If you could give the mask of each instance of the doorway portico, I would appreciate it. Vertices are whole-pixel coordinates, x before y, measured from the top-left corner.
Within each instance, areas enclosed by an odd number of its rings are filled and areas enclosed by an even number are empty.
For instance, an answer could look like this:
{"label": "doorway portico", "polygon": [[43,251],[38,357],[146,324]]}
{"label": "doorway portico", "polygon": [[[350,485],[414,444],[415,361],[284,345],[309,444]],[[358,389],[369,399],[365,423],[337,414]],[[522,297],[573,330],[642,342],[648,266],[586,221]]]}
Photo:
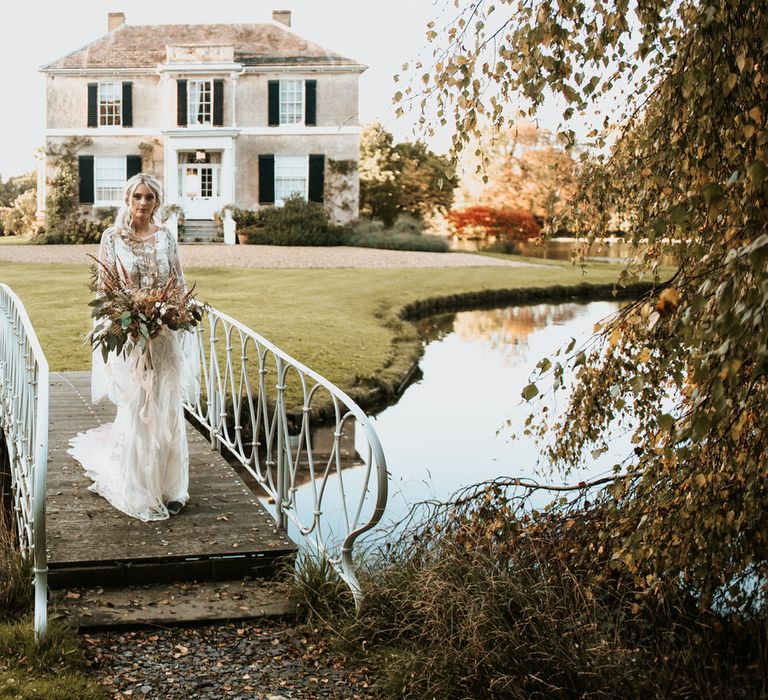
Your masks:
{"label": "doorway portico", "polygon": [[234,201],[235,190],[234,185],[235,141],[236,134],[222,135],[218,129],[215,137],[201,133],[166,134],[165,149],[164,187],[167,194],[166,201],[181,207],[187,220],[212,220],[215,212],[219,210],[226,204]]}

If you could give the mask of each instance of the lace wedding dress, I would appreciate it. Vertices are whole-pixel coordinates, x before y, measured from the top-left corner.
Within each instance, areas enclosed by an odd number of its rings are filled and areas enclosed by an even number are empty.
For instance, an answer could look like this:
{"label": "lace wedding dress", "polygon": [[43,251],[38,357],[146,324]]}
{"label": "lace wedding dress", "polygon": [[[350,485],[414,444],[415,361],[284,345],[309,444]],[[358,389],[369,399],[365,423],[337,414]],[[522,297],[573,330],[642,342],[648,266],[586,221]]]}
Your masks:
{"label": "lace wedding dress", "polygon": [[[115,422],[103,424],[71,439],[69,453],[80,462],[93,482],[89,489],[104,497],[116,508],[133,517],[146,521],[167,519],[169,514],[166,504],[172,501],[184,503],[188,500],[188,475],[189,459],[182,405],[184,399],[195,400],[199,392],[199,364],[194,333],[173,330],[167,328],[151,341],[149,354],[143,353],[138,346],[119,355],[112,351],[105,363],[100,349],[93,352],[92,379],[92,402],[99,403],[106,397],[118,407]],[[111,227],[101,237],[100,260],[109,264],[119,258],[129,274],[140,274],[141,286],[157,287],[163,285],[174,271],[183,281],[176,240],[166,228],[161,228],[147,241],[119,234]]]}

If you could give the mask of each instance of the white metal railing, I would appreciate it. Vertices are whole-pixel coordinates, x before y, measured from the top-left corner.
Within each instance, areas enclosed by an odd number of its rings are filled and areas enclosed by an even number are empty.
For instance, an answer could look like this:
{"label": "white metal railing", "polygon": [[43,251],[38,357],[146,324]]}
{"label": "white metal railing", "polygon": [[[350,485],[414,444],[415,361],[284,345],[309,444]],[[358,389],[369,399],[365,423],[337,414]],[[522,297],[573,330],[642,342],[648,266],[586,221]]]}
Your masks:
{"label": "white metal railing", "polygon": [[48,443],[49,381],[48,364],[23,304],[7,285],[0,283],[0,427],[3,431],[10,465],[13,514],[21,554],[32,563],[34,575],[35,602],[34,623],[36,639],[45,638],[47,623],[47,564],[45,518],[45,501]]}
{"label": "white metal railing", "polygon": [[290,524],[318,553],[327,559],[351,590],[358,606],[363,594],[354,570],[352,552],[356,539],[380,520],[386,504],[388,483],[385,458],[378,438],[367,416],[347,394],[243,324],[216,309],[210,309],[206,320],[198,328],[196,350],[200,362],[202,391],[195,404],[185,403],[186,409],[209,430],[212,447],[228,450],[258,483],[274,503],[274,518],[288,532]]}

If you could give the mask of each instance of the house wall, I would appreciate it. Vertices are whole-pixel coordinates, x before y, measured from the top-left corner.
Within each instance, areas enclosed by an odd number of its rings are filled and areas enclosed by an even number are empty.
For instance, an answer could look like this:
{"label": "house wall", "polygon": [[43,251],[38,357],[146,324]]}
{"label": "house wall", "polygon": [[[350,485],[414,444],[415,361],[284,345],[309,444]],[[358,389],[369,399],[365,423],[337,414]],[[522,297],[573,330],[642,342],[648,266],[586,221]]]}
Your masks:
{"label": "house wall", "polygon": [[[47,104],[46,123],[47,129],[86,129],[94,134],[98,132],[113,133],[124,127],[100,127],[87,129],[88,94],[88,83],[106,81],[124,82],[129,81],[133,83],[133,128],[158,128],[162,125],[161,118],[163,101],[159,90],[160,76],[134,75],[117,75],[113,76],[84,77],[76,76],[48,76],[46,83],[46,98]],[[173,115],[175,120],[175,102]]]}
{"label": "house wall", "polygon": [[268,84],[269,80],[290,79],[317,80],[317,126],[355,126],[359,124],[358,108],[359,88],[359,77],[357,73],[347,74],[327,74],[290,72],[270,74],[245,74],[239,77],[237,91],[237,127],[251,126],[264,127],[268,126]]}
{"label": "house wall", "polygon": [[[233,89],[238,90],[235,97],[237,117],[236,128],[241,132],[231,132],[234,169],[228,177],[234,179],[233,200],[240,207],[258,209],[258,158],[259,154],[292,155],[324,154],[326,158],[326,203],[335,220],[344,221],[358,216],[359,182],[356,168],[343,176],[334,176],[329,170],[329,160],[357,161],[359,153],[359,133],[333,133],[339,127],[358,127],[358,74],[283,71],[270,74],[243,73],[235,80],[230,76],[224,77],[224,129],[232,126]],[[178,138],[162,134],[165,129],[184,135],[185,147],[205,148],[220,127],[191,127],[180,129],[176,125],[177,109],[176,81],[178,77],[195,78],[183,73],[157,75],[130,74],[87,76],[46,76],[48,147],[63,143],[70,136],[88,136],[92,142],[80,152],[84,155],[143,155],[143,169],[162,179],[165,174],[170,187],[175,181],[173,174],[164,172],[169,143],[179,144]],[[268,127],[268,81],[281,78],[317,80],[316,127],[297,125]],[[87,127],[88,84],[99,80],[129,81],[133,83],[133,127]],[[49,178],[54,175],[48,158],[46,170]],[[196,129],[200,130],[200,139],[193,137]],[[312,133],[315,128],[331,133]]]}
{"label": "house wall", "polygon": [[[263,154],[284,155],[297,155],[324,154],[326,162],[325,181],[329,181],[329,160],[352,160],[357,164],[359,153],[359,137],[355,135],[276,134],[272,135],[256,136],[242,135],[238,137],[236,147],[235,178],[236,184],[235,193],[238,206],[249,209],[259,208],[258,195],[258,175],[259,165],[258,156]],[[343,178],[349,183],[348,191],[354,203],[346,207],[325,201],[336,221],[345,221],[358,217],[359,183],[357,170]]]}

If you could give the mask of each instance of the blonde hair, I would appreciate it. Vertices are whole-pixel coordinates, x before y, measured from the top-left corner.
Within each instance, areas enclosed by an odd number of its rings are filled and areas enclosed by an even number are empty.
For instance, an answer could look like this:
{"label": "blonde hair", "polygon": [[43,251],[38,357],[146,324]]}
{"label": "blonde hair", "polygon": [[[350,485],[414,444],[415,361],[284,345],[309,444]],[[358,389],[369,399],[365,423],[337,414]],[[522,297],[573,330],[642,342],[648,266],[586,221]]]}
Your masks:
{"label": "blonde hair", "polygon": [[150,220],[154,225],[159,225],[159,220],[156,215],[160,208],[162,201],[162,185],[156,178],[151,175],[144,173],[140,173],[133,176],[126,182],[123,194],[123,202],[118,211],[115,221],[115,227],[118,233],[134,233],[130,204],[134,190],[141,184],[145,185],[155,194],[155,206],[150,216]]}

